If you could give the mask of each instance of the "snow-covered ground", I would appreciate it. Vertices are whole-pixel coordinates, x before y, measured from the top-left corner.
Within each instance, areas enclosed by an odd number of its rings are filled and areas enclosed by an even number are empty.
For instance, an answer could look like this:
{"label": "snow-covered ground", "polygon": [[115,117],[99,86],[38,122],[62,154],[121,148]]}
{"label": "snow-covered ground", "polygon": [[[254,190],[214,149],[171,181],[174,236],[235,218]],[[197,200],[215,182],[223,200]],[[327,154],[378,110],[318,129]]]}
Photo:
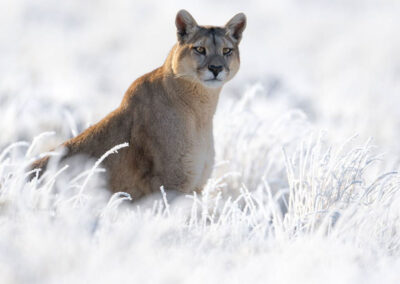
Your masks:
{"label": "snow-covered ground", "polygon": [[[400,166],[400,2],[395,0],[284,0],[212,1],[52,0],[4,0],[0,5],[0,283],[353,283],[400,283],[400,176],[397,172]],[[188,9],[200,24],[223,24],[237,12],[246,12],[249,22],[241,45],[242,66],[239,74],[223,90],[215,119],[215,132],[217,159],[213,176],[202,196],[175,196],[168,192],[141,203],[129,204],[129,197],[122,193],[111,196],[97,180],[102,179],[97,170],[66,177],[55,172],[42,184],[25,182],[23,167],[38,155],[96,122],[119,104],[125,90],[135,78],[161,65],[175,39],[174,15],[181,8]]]}

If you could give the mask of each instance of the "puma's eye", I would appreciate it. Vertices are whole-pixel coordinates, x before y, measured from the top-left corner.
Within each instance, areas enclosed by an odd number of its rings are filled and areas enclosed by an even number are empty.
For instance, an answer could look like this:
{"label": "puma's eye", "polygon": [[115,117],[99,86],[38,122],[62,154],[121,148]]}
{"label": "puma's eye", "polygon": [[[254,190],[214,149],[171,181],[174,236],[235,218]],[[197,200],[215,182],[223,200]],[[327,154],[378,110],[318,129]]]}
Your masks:
{"label": "puma's eye", "polygon": [[230,55],[231,54],[233,49],[231,48],[223,48],[223,55]]}
{"label": "puma's eye", "polygon": [[193,48],[195,49],[194,50],[200,54],[205,55],[206,51],[204,47],[198,46]]}

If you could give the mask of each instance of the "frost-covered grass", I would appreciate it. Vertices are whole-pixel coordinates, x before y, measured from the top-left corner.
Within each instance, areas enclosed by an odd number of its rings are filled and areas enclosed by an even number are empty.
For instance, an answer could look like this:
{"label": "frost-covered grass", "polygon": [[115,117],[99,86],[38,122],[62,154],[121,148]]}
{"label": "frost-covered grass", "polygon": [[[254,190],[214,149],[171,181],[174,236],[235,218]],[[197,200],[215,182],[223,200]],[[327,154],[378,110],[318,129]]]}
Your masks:
{"label": "frost-covered grass", "polygon": [[[228,175],[211,179],[203,195],[180,196],[169,201],[168,194],[161,189],[160,194],[147,203],[131,205],[127,194],[117,193],[109,198],[102,188],[88,188],[88,179],[93,176],[94,168],[59,185],[54,182],[59,172],[49,174],[42,183],[23,181],[23,167],[27,160],[23,155],[26,144],[14,144],[14,149],[3,153],[0,165],[1,194],[0,199],[1,209],[0,222],[1,226],[0,247],[2,283],[107,283],[112,282],[185,283],[263,283],[271,281],[279,283],[374,283],[383,279],[387,283],[397,283],[400,253],[398,229],[400,225],[400,175],[391,171],[368,181],[367,168],[376,162],[368,144],[347,150],[342,147],[325,147],[319,137],[311,135],[291,153],[283,152],[284,162],[288,186],[271,188],[265,175],[250,190],[246,185],[246,180],[241,176],[242,184],[230,183],[232,177]],[[236,134],[256,139],[249,131],[245,136],[241,127]],[[280,201],[285,194],[290,193],[285,208]],[[239,194],[233,195],[231,190],[237,190]]]}
{"label": "frost-covered grass", "polygon": [[[399,124],[400,9],[397,1],[312,1],[243,1],[188,3],[184,1],[43,1],[15,0],[0,3],[0,283],[399,283],[400,258],[400,225]],[[214,123],[217,156],[214,172],[203,194],[184,196],[162,190],[150,199],[132,204],[126,193],[110,194],[103,185],[101,164],[94,161],[78,161],[84,170],[71,163],[69,171],[56,167],[39,180],[26,182],[25,168],[34,159],[62,141],[76,134],[117,106],[125,90],[134,78],[160,65],[174,40],[174,15],[181,7],[191,11],[199,23],[222,24],[236,12],[244,11],[250,20],[242,44],[242,65],[240,73],[223,91]],[[120,144],[106,154],[115,155]]]}

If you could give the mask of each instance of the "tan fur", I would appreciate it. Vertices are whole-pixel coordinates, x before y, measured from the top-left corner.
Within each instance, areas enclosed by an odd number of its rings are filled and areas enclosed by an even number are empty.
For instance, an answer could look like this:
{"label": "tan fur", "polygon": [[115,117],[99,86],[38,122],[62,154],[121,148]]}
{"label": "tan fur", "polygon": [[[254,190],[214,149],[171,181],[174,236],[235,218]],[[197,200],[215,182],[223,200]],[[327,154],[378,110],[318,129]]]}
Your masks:
{"label": "tan fur", "polygon": [[[163,185],[166,188],[188,193],[195,191],[201,191],[211,173],[214,160],[213,129],[213,119],[222,85],[233,77],[239,69],[239,54],[238,47],[246,22],[245,15],[237,14],[225,27],[203,27],[198,25],[187,11],[182,10],[177,14],[176,23],[178,30],[178,43],[173,47],[166,60],[164,65],[134,81],[127,91],[120,106],[98,123],[89,128],[76,137],[61,144],[67,151],[66,158],[79,154],[83,154],[97,158],[116,145],[129,141],[129,147],[120,150],[118,154],[109,156],[103,163],[108,172],[109,182],[112,191],[124,191],[130,193],[134,199],[156,191]],[[222,64],[224,68],[213,80],[204,81],[213,74],[209,68],[210,64]],[[31,168],[46,168],[48,157],[35,162]],[[197,45],[202,45],[209,51],[205,56],[192,49]],[[227,46],[235,49],[230,56],[224,56],[221,49]]]}

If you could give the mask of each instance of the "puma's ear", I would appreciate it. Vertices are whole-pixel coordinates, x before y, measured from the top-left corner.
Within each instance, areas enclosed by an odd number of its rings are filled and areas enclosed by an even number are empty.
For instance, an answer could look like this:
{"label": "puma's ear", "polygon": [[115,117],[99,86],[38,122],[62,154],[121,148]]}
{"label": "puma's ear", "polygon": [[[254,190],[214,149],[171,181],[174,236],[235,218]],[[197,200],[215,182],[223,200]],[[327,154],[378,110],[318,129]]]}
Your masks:
{"label": "puma's ear", "polygon": [[177,14],[175,23],[177,28],[177,32],[178,40],[179,42],[183,42],[189,38],[192,33],[196,30],[197,26],[198,26],[196,22],[189,12],[185,10],[180,10]]}
{"label": "puma's ear", "polygon": [[233,18],[231,18],[225,26],[228,35],[230,35],[233,39],[239,43],[241,39],[242,35],[243,32],[246,26],[246,17],[244,13],[238,13],[240,14],[236,14]]}

